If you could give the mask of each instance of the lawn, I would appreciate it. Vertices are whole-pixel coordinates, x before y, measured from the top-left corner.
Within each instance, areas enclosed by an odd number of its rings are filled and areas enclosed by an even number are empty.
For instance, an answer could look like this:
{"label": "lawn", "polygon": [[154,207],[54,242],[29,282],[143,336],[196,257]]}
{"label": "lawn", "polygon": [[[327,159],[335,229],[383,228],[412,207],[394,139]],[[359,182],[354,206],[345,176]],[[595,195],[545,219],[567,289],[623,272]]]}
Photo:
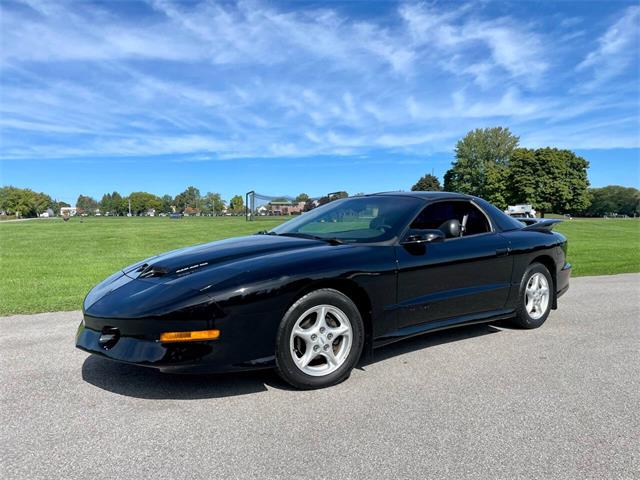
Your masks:
{"label": "lawn", "polygon": [[[245,234],[271,228],[284,220],[278,217],[262,218],[254,222],[247,222],[241,217],[196,218],[192,217],[175,220],[167,218],[76,218],[66,222],[58,219],[0,223],[0,315],[80,309],[83,297],[93,285],[121,267],[155,254],[179,247]],[[562,223],[556,228],[570,239],[569,260],[574,264],[574,275],[596,275],[640,271],[640,220],[591,220],[576,219]]]}
{"label": "lawn", "polygon": [[575,219],[565,221],[554,228],[569,239],[569,246],[568,257],[573,266],[573,276],[603,275],[634,272],[640,272],[640,219]]}

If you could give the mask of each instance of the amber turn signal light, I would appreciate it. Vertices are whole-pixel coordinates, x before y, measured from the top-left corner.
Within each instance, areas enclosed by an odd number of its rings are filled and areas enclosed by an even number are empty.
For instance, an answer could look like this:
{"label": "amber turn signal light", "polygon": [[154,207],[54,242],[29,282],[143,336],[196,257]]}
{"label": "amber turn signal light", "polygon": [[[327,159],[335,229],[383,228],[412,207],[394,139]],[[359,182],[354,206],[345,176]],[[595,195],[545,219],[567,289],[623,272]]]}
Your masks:
{"label": "amber turn signal light", "polygon": [[160,338],[160,342],[177,342],[200,341],[217,339],[220,335],[220,330],[213,329],[215,330],[190,331],[180,332],[169,332],[161,333]]}

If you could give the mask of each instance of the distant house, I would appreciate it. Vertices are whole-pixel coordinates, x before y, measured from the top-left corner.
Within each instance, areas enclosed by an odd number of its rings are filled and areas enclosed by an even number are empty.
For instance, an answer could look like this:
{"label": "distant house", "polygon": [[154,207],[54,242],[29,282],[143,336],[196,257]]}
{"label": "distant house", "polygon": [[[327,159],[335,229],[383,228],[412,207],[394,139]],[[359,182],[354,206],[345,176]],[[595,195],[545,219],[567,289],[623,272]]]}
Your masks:
{"label": "distant house", "polygon": [[302,213],[304,211],[305,203],[306,202],[273,201],[268,204],[269,211],[273,215],[293,215]]}
{"label": "distant house", "polygon": [[60,210],[60,215],[63,216],[73,216],[77,215],[77,209],[74,205],[74,207],[61,207]]}

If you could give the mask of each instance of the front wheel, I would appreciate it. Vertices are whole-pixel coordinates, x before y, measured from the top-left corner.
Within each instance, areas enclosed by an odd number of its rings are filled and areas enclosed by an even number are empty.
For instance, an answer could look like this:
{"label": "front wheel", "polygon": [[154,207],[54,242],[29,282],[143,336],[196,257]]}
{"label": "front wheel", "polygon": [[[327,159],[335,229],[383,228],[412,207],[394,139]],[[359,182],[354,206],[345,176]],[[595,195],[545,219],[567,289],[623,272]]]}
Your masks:
{"label": "front wheel", "polygon": [[356,306],[347,296],[333,289],[320,289],[303,296],[287,311],[279,327],[276,349],[276,361],[278,372],[283,379],[294,387],[302,389],[310,389],[326,387],[339,383],[347,378],[356,364],[362,351],[364,340],[364,330],[362,318]]}
{"label": "front wheel", "polygon": [[532,263],[523,276],[520,287],[518,305],[516,311],[516,316],[513,320],[514,324],[522,328],[532,329],[540,327],[546,320],[551,310],[553,295],[553,282],[550,274],[547,268],[543,265],[539,263]]}

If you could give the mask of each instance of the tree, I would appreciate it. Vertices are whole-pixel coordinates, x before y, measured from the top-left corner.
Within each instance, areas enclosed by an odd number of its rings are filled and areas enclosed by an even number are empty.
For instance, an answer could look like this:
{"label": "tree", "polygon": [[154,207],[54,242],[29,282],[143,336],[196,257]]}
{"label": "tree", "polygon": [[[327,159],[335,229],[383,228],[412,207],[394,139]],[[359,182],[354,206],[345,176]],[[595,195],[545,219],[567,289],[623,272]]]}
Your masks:
{"label": "tree", "polygon": [[417,183],[412,186],[411,189],[413,191],[441,191],[442,189],[439,181],[437,177],[431,174],[427,174],[420,178]]}
{"label": "tree", "polygon": [[160,212],[163,213],[173,213],[173,206],[174,202],[172,197],[170,195],[166,194],[164,195],[163,195],[161,199],[162,203],[160,208]]}
{"label": "tree", "polygon": [[501,208],[505,208],[507,203],[507,183],[509,158],[514,150],[518,145],[519,138],[511,133],[508,128],[496,127],[492,128],[477,129],[468,133],[465,137],[458,142],[455,149],[455,159],[451,169],[447,171],[444,177],[444,190],[449,191],[455,191],[481,197],[495,204]]}
{"label": "tree", "polygon": [[185,191],[179,194],[175,198],[175,205],[179,211],[184,211],[187,207],[191,207],[197,213],[199,206],[200,194],[200,190],[190,185]]}
{"label": "tree", "polygon": [[587,172],[588,162],[569,150],[559,150],[554,148],[528,149],[521,148],[514,150],[509,163],[509,173],[507,181],[510,202],[531,204],[543,217],[545,212],[570,213],[577,213],[582,211],[589,205]]}
{"label": "tree", "polygon": [[126,196],[121,198],[120,203],[118,207],[118,211],[122,213],[124,215],[128,215],[129,213],[129,198],[130,197]]}
{"label": "tree", "polygon": [[[101,212],[104,214],[115,215],[119,215],[125,213],[122,209],[122,198],[119,193],[114,191],[113,193],[104,194],[99,204]],[[126,210],[128,213],[128,204]]]}
{"label": "tree", "polygon": [[201,206],[202,212],[208,215],[220,215],[223,211],[225,206],[220,194],[216,193],[208,192],[201,200]]}
{"label": "tree", "polygon": [[134,192],[129,195],[129,199],[131,203],[131,211],[133,215],[144,215],[147,211],[152,210],[159,211],[162,205],[162,200],[155,195],[147,192]]}
{"label": "tree", "polygon": [[36,217],[41,213],[45,212],[49,208],[53,207],[54,203],[51,197],[41,192],[35,192],[29,189],[22,189],[11,186],[0,187],[0,209],[10,215],[15,215],[19,217]]}
{"label": "tree", "polygon": [[308,199],[305,203],[304,208],[304,212],[307,212],[313,210],[316,206],[315,202],[311,199]]}
{"label": "tree", "polygon": [[113,208],[112,195],[110,193],[104,194],[99,203],[100,209],[103,214],[113,214]]}
{"label": "tree", "polygon": [[[122,215],[128,213],[128,202],[125,202],[120,194],[115,190],[111,195],[111,202],[109,212],[114,215]],[[127,204],[125,208],[125,203]]]}
{"label": "tree", "polygon": [[38,193],[33,193],[33,207],[35,211],[36,216],[46,211],[53,206],[53,201],[50,196],[40,192],[36,192]]}
{"label": "tree", "polygon": [[242,196],[238,195],[234,195],[229,202],[229,205],[230,209],[233,213],[240,214],[244,212],[244,204]]}
{"label": "tree", "polygon": [[79,195],[79,196],[76,202],[76,206],[78,213],[83,214],[93,215],[98,208],[98,202],[90,196]]}
{"label": "tree", "polygon": [[617,186],[613,185],[600,188],[594,188],[589,191],[591,203],[589,207],[584,210],[584,215],[593,217],[597,216],[599,217],[614,214],[633,216],[640,216],[640,190],[630,187]]}
{"label": "tree", "polygon": [[308,194],[305,193],[301,193],[295,198],[295,202],[299,203],[300,202],[304,202],[306,203],[309,199],[310,198]]}
{"label": "tree", "polygon": [[564,206],[567,213],[576,214],[582,212],[590,205],[591,200],[589,194],[589,188],[590,184],[588,178],[588,174],[589,162],[585,159],[577,155],[573,152],[569,150],[559,150],[560,154],[564,157],[567,164],[567,175],[565,178],[569,186],[569,197],[566,201]]}

